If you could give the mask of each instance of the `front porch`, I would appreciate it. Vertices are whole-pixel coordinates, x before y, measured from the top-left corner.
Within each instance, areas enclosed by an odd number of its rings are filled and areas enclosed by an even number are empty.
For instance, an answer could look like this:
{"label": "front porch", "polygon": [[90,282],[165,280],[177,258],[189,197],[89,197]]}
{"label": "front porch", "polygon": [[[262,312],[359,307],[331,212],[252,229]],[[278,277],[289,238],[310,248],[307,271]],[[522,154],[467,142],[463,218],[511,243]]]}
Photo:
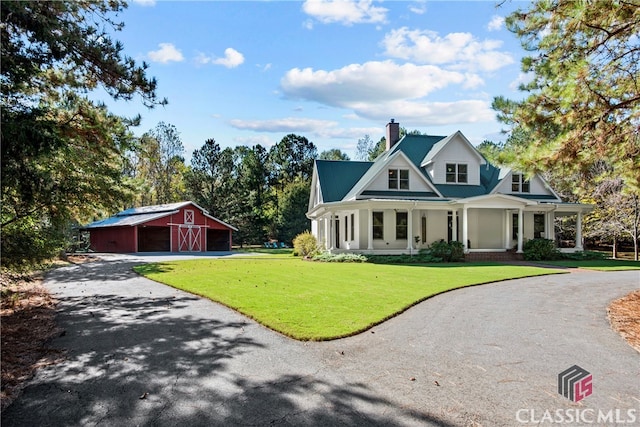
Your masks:
{"label": "front porch", "polygon": [[509,253],[522,254],[525,241],[536,238],[556,240],[555,222],[562,217],[575,215],[575,245],[571,248],[561,248],[562,251],[582,251],[582,216],[588,209],[583,205],[552,203],[541,203],[511,196],[495,195],[490,197],[445,202],[423,201],[408,202],[404,201],[376,200],[357,201],[331,209],[327,209],[312,221],[312,231],[322,246],[331,253],[354,252],[366,254],[411,255],[439,240],[463,242],[465,252],[475,258],[511,258]]}

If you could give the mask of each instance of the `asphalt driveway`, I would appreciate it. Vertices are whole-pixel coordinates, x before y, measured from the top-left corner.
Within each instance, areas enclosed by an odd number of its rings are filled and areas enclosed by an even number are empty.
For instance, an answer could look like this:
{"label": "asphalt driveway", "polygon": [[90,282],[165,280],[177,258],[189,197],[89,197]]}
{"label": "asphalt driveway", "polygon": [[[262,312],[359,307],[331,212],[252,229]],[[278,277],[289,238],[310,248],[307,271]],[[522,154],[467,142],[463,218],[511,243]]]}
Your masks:
{"label": "asphalt driveway", "polygon": [[[60,299],[59,323],[67,333],[53,341],[53,346],[67,350],[67,361],[40,370],[18,399],[2,415],[2,426],[103,426],[366,425],[514,426],[523,421],[535,426],[546,411],[578,410],[591,415],[616,409],[627,422],[632,412],[640,423],[640,355],[609,328],[605,307],[610,301],[640,287],[640,272],[582,272],[517,280],[456,290],[427,300],[399,316],[356,337],[321,343],[296,342],[273,332],[225,307],[137,276],[130,268],[149,258],[112,257],[108,260],[60,268],[49,273],[46,284]],[[593,394],[576,404],[557,393],[557,374],[576,363],[593,375]]]}

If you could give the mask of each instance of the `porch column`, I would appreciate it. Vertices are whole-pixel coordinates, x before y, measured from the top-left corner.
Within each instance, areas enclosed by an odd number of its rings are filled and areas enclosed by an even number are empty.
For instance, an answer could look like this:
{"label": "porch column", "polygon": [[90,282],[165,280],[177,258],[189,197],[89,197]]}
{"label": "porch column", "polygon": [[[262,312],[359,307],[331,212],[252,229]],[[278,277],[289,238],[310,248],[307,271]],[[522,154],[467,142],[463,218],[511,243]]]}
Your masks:
{"label": "porch column", "polygon": [[452,210],[452,238],[453,242],[458,240],[457,223],[457,210],[453,209],[455,210]]}
{"label": "porch column", "polygon": [[517,253],[523,253],[523,208],[519,208],[518,213],[518,242]]}
{"label": "porch column", "polygon": [[413,248],[413,209],[409,209],[408,212],[408,218],[407,233],[408,243],[407,250],[409,250],[411,255]]}
{"label": "porch column", "polygon": [[330,232],[328,237],[329,241],[329,246],[328,250],[331,251],[334,249],[335,241],[335,217],[334,212],[329,212],[330,218]]}
{"label": "porch column", "polygon": [[554,222],[553,218],[554,216],[554,212],[552,211],[553,212],[548,212],[545,216],[545,234],[547,239],[556,241],[555,240],[554,231]]}
{"label": "porch column", "polygon": [[322,233],[322,242],[320,242],[324,245],[324,249],[327,250],[329,249],[329,219],[325,214],[325,216],[322,220],[323,225],[324,225]]}
{"label": "porch column", "polygon": [[583,250],[582,237],[582,211],[577,212],[576,233],[576,240],[575,249],[581,251]]}
{"label": "porch column", "polygon": [[[468,240],[468,209],[466,205],[463,208],[463,213],[462,220],[463,218],[462,231],[462,237],[463,241],[462,241],[465,253],[469,253]],[[455,218],[454,216],[454,220],[453,224],[455,224]]]}
{"label": "porch column", "polygon": [[367,248],[369,250],[373,250],[373,211],[370,207],[368,210],[368,228],[367,233],[368,237]]}
{"label": "porch column", "polygon": [[324,221],[324,232],[323,241],[325,250],[329,249],[330,223],[329,219],[330,218],[326,217],[322,220]]}
{"label": "porch column", "polygon": [[503,220],[505,228],[504,231],[504,248],[507,250],[511,249],[511,241],[510,236],[511,228],[510,224],[511,212],[508,210],[504,210],[503,215]]}

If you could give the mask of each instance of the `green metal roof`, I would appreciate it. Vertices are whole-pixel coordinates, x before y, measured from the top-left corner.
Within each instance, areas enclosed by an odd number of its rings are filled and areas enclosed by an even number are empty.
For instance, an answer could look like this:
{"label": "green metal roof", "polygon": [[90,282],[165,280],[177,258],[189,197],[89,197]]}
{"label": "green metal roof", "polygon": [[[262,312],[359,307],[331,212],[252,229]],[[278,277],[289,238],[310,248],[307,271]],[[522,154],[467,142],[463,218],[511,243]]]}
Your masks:
{"label": "green metal roof", "polygon": [[316,160],[316,166],[318,179],[320,183],[324,203],[338,201],[342,200],[345,196],[371,166],[374,162],[347,161],[325,160]]}
{"label": "green metal roof", "polygon": [[406,135],[388,151],[383,153],[373,162],[341,161],[316,160],[316,165],[324,202],[332,202],[354,198],[361,194],[365,196],[377,196],[407,198],[427,198],[438,197],[435,193],[389,191],[393,194],[383,194],[379,192],[365,191],[365,187],[369,181],[384,169],[391,157],[396,155],[400,151],[419,169],[427,181],[433,185],[441,193],[444,198],[466,198],[489,194],[501,180],[501,170],[488,163],[480,166],[480,185],[439,184],[435,185],[426,171],[421,165],[429,153],[436,146],[449,138],[442,136],[416,135]]}
{"label": "green metal roof", "polygon": [[550,194],[531,194],[515,193],[511,195],[513,195],[517,197],[530,200],[553,200],[557,201],[558,200],[554,195]]}
{"label": "green metal roof", "polygon": [[451,184],[435,184],[436,187],[444,197],[451,198],[465,198],[479,196],[483,195],[488,194],[485,187],[480,185],[473,185]]}
{"label": "green metal roof", "polygon": [[360,194],[363,196],[388,198],[403,199],[407,198],[416,199],[426,199],[441,198],[434,192],[412,191],[398,191],[391,190],[387,191],[364,191]]}
{"label": "green metal roof", "polygon": [[447,137],[441,136],[417,135],[405,135],[400,141],[391,148],[390,153],[394,153],[397,151],[402,151],[419,169],[422,161],[428,152],[430,152],[436,143],[446,138]]}

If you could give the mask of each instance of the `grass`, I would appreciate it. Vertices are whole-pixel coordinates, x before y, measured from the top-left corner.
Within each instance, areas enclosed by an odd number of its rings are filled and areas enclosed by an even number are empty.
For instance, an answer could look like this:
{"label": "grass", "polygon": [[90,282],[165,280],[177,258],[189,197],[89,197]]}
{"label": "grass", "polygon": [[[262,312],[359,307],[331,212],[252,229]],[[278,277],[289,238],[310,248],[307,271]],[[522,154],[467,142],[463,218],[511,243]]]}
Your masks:
{"label": "grass", "polygon": [[544,264],[547,264],[562,267],[579,268],[602,271],[612,271],[635,270],[640,270],[640,261],[606,259],[604,260],[571,260],[549,261],[545,261]]}
{"label": "grass", "polygon": [[281,248],[273,249],[275,248],[253,247],[247,247],[245,248],[234,248],[233,251],[237,253],[257,253],[275,255],[286,255],[293,256],[293,248]]}
{"label": "grass", "polygon": [[221,260],[195,260],[149,264],[136,267],[136,271],[153,280],[217,301],[238,311],[266,326],[288,336],[301,340],[327,340],[353,335],[394,316],[426,298],[455,288],[515,278],[558,273],[563,271],[545,268],[484,263],[468,265],[380,265],[365,263],[354,264],[307,262],[295,258],[252,258]]}

